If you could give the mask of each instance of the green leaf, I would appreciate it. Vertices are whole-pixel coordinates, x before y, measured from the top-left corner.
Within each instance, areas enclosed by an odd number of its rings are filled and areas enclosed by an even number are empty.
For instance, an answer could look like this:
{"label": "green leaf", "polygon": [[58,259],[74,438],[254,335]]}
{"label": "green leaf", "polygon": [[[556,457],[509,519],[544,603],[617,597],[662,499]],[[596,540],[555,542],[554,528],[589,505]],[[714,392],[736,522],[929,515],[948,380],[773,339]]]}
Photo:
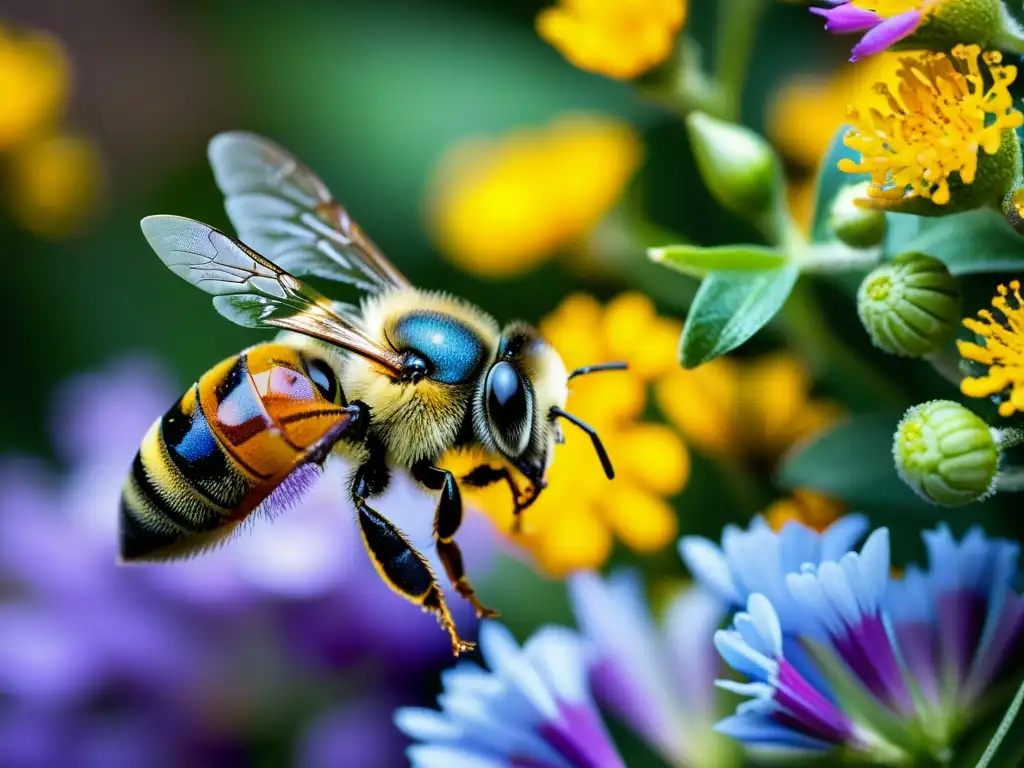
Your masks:
{"label": "green leaf", "polygon": [[681,340],[680,357],[682,366],[692,368],[733,350],[748,340],[777,314],[785,303],[799,276],[799,271],[795,266],[787,265],[774,270],[745,272],[712,272],[702,283],[694,299]]}
{"label": "green leaf", "polygon": [[648,256],[653,261],[692,276],[705,277],[709,272],[722,271],[741,271],[772,270],[785,265],[788,261],[786,255],[778,250],[758,245],[737,245],[714,247],[703,247],[692,245],[672,245],[648,249]]}
{"label": "green leaf", "polygon": [[886,246],[889,255],[912,251],[918,251],[941,259],[955,276],[992,272],[1010,272],[1024,270],[1024,237],[1016,233],[997,211],[983,209],[931,219],[918,218],[917,233],[910,237],[893,239]]}
{"label": "green leaf", "polygon": [[896,471],[892,454],[893,436],[902,412],[857,415],[801,447],[785,458],[779,474],[779,481],[788,488],[803,487],[813,489],[843,500],[852,506],[914,508],[918,509],[929,506],[903,483]]}
{"label": "green leaf", "polygon": [[849,127],[845,125],[839,129],[819,167],[811,232],[811,242],[825,242],[832,239],[828,230],[828,220],[833,200],[841,188],[870,179],[869,174],[850,174],[841,172],[837,167],[840,159],[847,158],[855,161],[859,159],[858,153],[845,146],[842,140]]}

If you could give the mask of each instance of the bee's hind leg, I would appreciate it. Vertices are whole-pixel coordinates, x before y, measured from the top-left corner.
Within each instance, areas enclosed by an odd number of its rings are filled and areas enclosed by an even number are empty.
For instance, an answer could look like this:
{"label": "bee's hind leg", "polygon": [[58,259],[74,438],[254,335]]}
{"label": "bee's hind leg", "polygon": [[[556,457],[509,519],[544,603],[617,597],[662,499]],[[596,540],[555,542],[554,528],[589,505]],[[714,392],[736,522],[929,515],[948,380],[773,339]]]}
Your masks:
{"label": "bee's hind leg", "polygon": [[366,481],[367,474],[363,466],[357,472],[352,484],[352,497],[357,510],[363,542],[380,576],[390,588],[408,600],[422,606],[424,610],[434,614],[441,626],[450,636],[454,656],[473,650],[476,644],[461,639],[447,606],[442,592],[429,563],[412,545],[404,534],[386,518],[366,504],[366,496],[371,494]]}
{"label": "bee's hind leg", "polygon": [[412,474],[421,483],[428,488],[441,491],[435,515],[434,532],[438,554],[451,583],[458,594],[471,603],[478,618],[492,618],[497,616],[498,612],[483,605],[477,597],[474,589],[466,576],[461,552],[454,538],[462,520],[463,508],[460,490],[455,478],[450,471],[434,466],[428,462],[420,462],[412,467]]}

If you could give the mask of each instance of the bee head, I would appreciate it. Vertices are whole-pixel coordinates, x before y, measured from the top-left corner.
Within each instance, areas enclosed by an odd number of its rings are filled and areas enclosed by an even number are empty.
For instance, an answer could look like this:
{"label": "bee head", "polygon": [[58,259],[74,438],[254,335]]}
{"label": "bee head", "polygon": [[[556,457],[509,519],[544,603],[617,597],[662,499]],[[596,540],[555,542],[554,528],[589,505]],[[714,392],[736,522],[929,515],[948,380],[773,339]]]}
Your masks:
{"label": "bee head", "polygon": [[502,455],[532,483],[536,493],[546,485],[545,475],[553,457],[553,444],[563,441],[559,419],[564,419],[583,429],[590,435],[607,477],[612,478],[614,473],[610,460],[595,431],[579,419],[564,410],[568,394],[568,381],[576,376],[600,370],[621,369],[626,364],[616,363],[593,366],[568,373],[559,354],[530,325],[515,323],[503,329],[495,358],[478,386],[475,426],[476,436],[485,447]]}

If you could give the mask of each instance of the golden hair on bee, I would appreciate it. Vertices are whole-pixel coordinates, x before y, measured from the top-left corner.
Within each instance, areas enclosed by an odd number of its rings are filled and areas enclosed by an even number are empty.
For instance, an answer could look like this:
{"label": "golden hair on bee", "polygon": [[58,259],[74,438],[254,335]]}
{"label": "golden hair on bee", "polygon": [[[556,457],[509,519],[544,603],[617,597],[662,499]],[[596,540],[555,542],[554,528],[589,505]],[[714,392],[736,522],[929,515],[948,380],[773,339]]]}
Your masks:
{"label": "golden hair on bee", "polygon": [[[330,453],[342,456],[354,465],[348,488],[366,550],[381,577],[394,591],[434,614],[450,637],[455,655],[474,646],[460,637],[431,566],[396,526],[370,506],[370,500],[385,492],[393,470],[406,471],[425,488],[439,492],[433,527],[437,555],[456,592],[473,605],[479,618],[496,615],[479,601],[463,569],[462,555],[454,539],[463,517],[460,487],[507,483],[516,519],[543,490],[563,419],[588,432],[608,479],[614,474],[605,449],[593,429],[565,411],[569,378],[615,365],[567,372],[559,355],[532,326],[516,322],[502,327],[484,310],[447,294],[414,288],[388,261],[311,169],[281,147],[253,134],[231,132],[214,137],[209,146],[210,161],[238,239],[196,221],[176,216],[150,216],[142,221],[143,232],[154,251],[174,273],[212,296],[216,311],[238,325],[282,331],[275,343],[257,345],[210,369],[147,433],[124,486],[121,510],[121,553],[124,560],[163,559],[195,553],[221,542],[257,509],[271,512],[301,495]],[[305,274],[350,284],[365,292],[360,306],[335,303],[298,279]],[[460,447],[482,447],[490,459],[460,478],[436,464],[447,450]]]}

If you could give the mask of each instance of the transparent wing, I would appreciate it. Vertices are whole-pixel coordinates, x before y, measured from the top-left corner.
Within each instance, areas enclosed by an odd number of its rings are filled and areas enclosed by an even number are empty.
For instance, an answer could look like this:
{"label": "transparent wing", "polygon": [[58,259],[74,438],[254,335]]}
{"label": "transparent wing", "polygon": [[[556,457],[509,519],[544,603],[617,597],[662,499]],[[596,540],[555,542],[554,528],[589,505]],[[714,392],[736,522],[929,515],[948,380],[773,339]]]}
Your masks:
{"label": "transparent wing", "polygon": [[409,282],[391,264],[341,205],[337,203],[324,183],[310,168],[280,146],[255,134],[243,132],[226,132],[215,136],[209,144],[208,155],[216,181],[226,198],[225,207],[239,238],[294,275],[310,275],[353,284],[371,293],[394,287],[409,287]]}
{"label": "transparent wing", "polygon": [[213,302],[216,309],[231,321],[246,327],[287,329],[323,340],[375,361],[397,374],[401,369],[401,358],[394,350],[379,345],[355,324],[351,315],[315,290],[235,239],[201,222],[179,216],[159,215],[143,218],[141,228],[150,245],[172,272],[214,297]]}

